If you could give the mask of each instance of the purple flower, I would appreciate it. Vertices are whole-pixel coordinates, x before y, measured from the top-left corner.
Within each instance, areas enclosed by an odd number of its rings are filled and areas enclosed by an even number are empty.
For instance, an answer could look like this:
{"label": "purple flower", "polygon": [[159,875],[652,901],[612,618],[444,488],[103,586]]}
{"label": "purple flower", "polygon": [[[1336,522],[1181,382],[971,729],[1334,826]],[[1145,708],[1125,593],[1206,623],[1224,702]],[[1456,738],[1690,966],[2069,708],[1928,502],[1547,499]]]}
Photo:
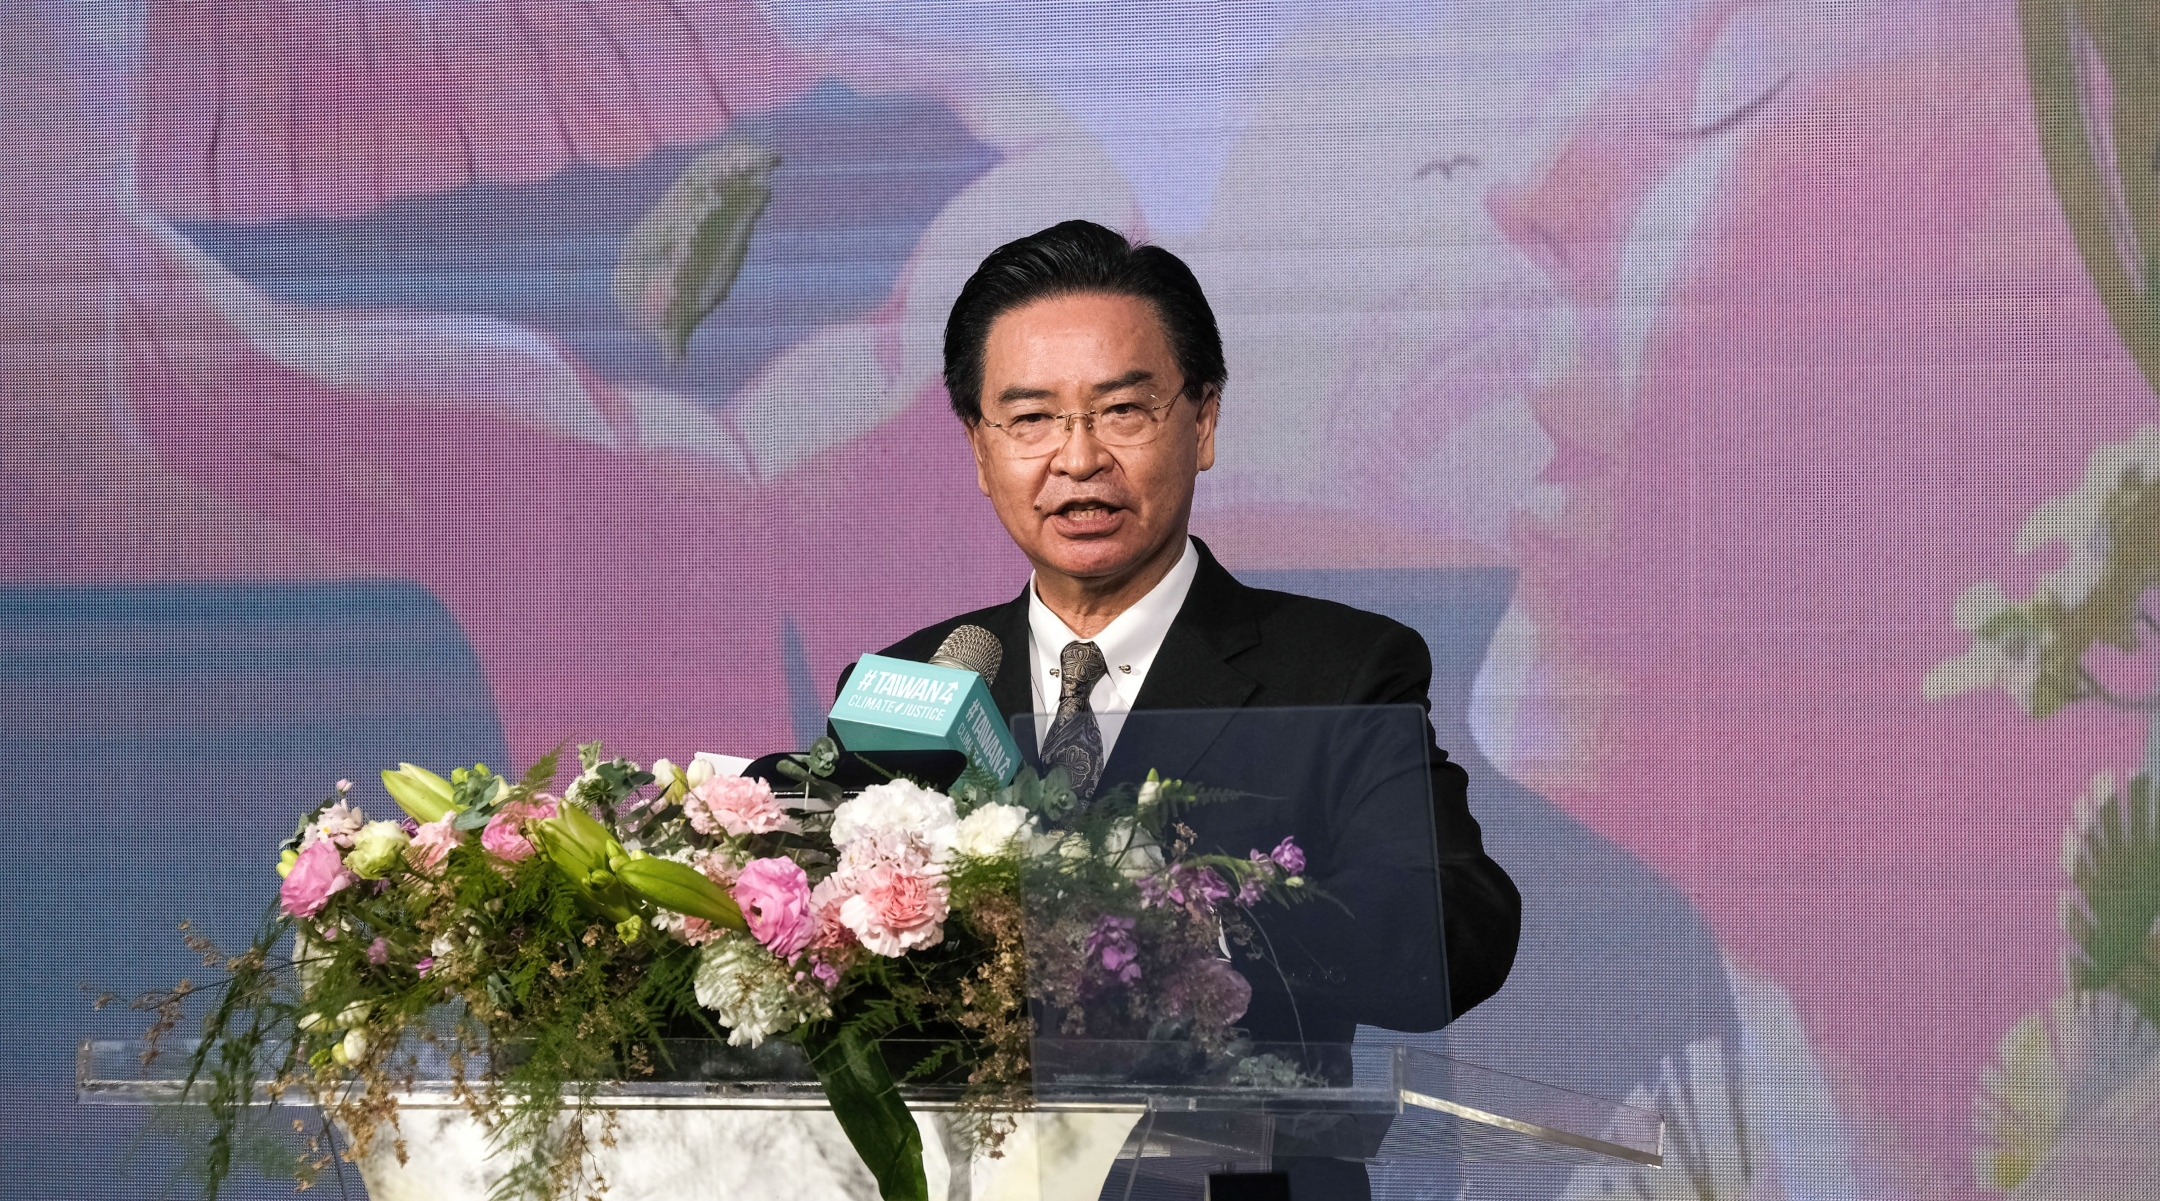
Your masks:
{"label": "purple flower", "polygon": [[1264,893],[1264,879],[1256,875],[1245,880],[1240,887],[1235,899],[1239,906],[1249,908],[1260,900]]}
{"label": "purple flower", "polygon": [[1121,983],[1129,984],[1141,977],[1141,968],[1138,963],[1139,949],[1132,933],[1136,924],[1135,919],[1104,914],[1086,938],[1083,950],[1087,958],[1099,957],[1102,967]]}
{"label": "purple flower", "polygon": [[1211,908],[1231,895],[1231,890],[1218,874],[1209,868],[1180,867],[1176,870],[1172,896],[1181,903]]}
{"label": "purple flower", "polygon": [[373,965],[381,966],[388,962],[388,945],[385,937],[378,936],[371,942],[366,952],[366,959]]}
{"label": "purple flower", "polygon": [[1145,875],[1137,878],[1136,883],[1142,897],[1142,908],[1153,908],[1164,904],[1168,896],[1169,886],[1164,876]]}
{"label": "purple flower", "polygon": [[417,973],[423,976],[427,974],[434,965],[435,958],[431,955],[422,958],[416,962],[414,966]]}
{"label": "purple flower", "polygon": [[1302,874],[1306,867],[1306,858],[1304,852],[1296,846],[1292,838],[1286,837],[1272,852],[1271,857],[1284,871],[1292,875]]}

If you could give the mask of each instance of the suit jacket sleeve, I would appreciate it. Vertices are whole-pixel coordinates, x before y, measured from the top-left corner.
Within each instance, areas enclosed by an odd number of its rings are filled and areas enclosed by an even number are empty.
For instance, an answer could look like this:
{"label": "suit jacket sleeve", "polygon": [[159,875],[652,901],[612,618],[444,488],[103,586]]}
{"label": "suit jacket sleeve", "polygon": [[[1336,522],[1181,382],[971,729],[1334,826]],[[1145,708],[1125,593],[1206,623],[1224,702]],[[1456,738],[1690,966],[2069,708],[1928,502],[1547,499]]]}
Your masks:
{"label": "suit jacket sleeve", "polygon": [[[1439,747],[1427,721],[1434,825],[1441,877],[1442,915],[1451,1010],[1457,1016],[1499,991],[1513,963],[1521,926],[1521,895],[1507,874],[1483,849],[1480,828],[1468,806],[1468,773]],[[1431,655],[1421,635],[1397,624],[1377,640],[1355,674],[1345,704],[1415,704],[1430,711]]]}

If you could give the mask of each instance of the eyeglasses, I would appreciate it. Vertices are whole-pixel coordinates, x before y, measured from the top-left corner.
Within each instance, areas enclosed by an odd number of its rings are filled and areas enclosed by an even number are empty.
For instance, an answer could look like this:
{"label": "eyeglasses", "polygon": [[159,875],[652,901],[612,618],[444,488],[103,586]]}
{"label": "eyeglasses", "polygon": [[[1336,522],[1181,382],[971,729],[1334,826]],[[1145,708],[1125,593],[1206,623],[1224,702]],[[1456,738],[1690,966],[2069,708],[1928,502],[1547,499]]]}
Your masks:
{"label": "eyeglasses", "polygon": [[1023,457],[1037,457],[1055,452],[1069,437],[1073,422],[1083,420],[1094,437],[1108,447],[1129,448],[1151,443],[1168,424],[1162,415],[1186,395],[1183,388],[1168,401],[1160,401],[1155,393],[1130,394],[1094,409],[1067,412],[1033,411],[1014,413],[1002,422],[983,420],[980,424],[1000,431],[1014,452]]}

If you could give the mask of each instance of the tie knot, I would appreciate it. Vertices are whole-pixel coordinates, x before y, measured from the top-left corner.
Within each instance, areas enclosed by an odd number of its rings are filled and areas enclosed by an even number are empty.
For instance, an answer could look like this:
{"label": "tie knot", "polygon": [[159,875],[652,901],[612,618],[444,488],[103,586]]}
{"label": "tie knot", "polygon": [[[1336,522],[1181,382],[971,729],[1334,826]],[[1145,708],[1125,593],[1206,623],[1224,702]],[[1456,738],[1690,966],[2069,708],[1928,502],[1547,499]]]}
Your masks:
{"label": "tie knot", "polygon": [[1084,700],[1092,686],[1107,673],[1107,664],[1099,648],[1092,642],[1075,641],[1067,644],[1062,650],[1060,662],[1061,702],[1076,699]]}

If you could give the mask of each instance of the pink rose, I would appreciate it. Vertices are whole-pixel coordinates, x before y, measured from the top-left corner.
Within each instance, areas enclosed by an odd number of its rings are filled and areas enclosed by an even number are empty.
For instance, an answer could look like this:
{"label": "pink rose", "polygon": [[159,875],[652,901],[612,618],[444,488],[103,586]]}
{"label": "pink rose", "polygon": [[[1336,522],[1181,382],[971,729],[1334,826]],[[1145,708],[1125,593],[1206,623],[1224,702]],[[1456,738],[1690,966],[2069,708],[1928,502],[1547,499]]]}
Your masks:
{"label": "pink rose", "polygon": [[417,826],[406,849],[408,860],[418,869],[431,872],[439,867],[453,848],[462,843],[464,834],[453,827],[456,812],[446,814],[439,820]]}
{"label": "pink rose", "polygon": [[488,852],[508,862],[519,862],[534,855],[538,848],[523,834],[523,826],[528,821],[544,820],[558,815],[555,798],[542,794],[533,802],[514,802],[506,806],[490,819],[482,832],[481,843]]}
{"label": "pink rose", "polygon": [[710,835],[724,832],[732,836],[776,832],[799,832],[799,825],[787,816],[765,780],[736,776],[715,776],[700,784],[684,798],[684,809],[693,830]]}
{"label": "pink rose", "polygon": [[810,945],[819,925],[811,903],[811,890],[803,867],[784,857],[754,859],[740,871],[731,893],[741,908],[752,936],[779,958],[790,959]]}
{"label": "pink rose", "polygon": [[841,904],[840,918],[866,948],[882,956],[897,957],[912,949],[933,946],[942,941],[942,922],[949,912],[947,889],[942,879],[922,869],[896,863],[879,863],[866,868],[853,876],[854,893]]}
{"label": "pink rose", "polygon": [[321,911],[332,895],[356,882],[357,875],[345,867],[336,844],[327,837],[309,845],[301,851],[290,873],[286,876],[280,889],[281,903],[286,911],[296,917],[312,917]]}

